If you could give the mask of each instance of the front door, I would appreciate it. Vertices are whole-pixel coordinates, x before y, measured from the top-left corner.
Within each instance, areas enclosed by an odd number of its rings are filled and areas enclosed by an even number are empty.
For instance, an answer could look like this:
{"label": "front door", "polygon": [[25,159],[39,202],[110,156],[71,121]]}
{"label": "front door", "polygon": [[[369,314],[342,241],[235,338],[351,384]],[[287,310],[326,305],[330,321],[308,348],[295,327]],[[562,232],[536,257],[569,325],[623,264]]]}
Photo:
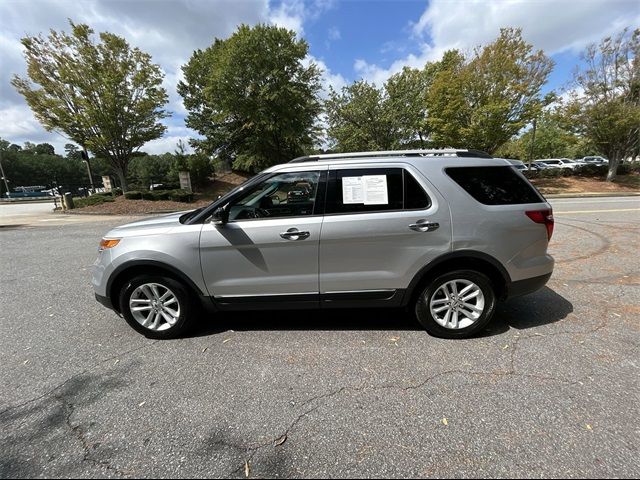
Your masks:
{"label": "front door", "polygon": [[203,227],[200,244],[202,270],[209,294],[215,298],[218,304],[236,304],[246,308],[248,304],[290,300],[317,302],[319,290],[318,275],[318,254],[326,176],[326,170],[301,166],[275,173],[234,200],[229,206],[229,221],[220,227],[207,222]]}

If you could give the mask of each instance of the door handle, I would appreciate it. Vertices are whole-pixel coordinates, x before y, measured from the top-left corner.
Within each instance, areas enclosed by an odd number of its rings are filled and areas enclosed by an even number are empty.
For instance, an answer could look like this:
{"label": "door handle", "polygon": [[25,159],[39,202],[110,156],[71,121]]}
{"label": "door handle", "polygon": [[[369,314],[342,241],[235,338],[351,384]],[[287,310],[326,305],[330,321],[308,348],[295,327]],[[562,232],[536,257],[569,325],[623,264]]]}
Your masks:
{"label": "door handle", "polygon": [[439,223],[431,222],[426,221],[428,220],[419,220],[414,224],[409,225],[409,228],[415,231],[422,232],[428,232],[433,231],[439,228]]}
{"label": "door handle", "polygon": [[310,236],[310,232],[306,231],[300,231],[295,228],[291,228],[284,232],[279,235],[284,239],[291,240],[300,240],[308,238]]}

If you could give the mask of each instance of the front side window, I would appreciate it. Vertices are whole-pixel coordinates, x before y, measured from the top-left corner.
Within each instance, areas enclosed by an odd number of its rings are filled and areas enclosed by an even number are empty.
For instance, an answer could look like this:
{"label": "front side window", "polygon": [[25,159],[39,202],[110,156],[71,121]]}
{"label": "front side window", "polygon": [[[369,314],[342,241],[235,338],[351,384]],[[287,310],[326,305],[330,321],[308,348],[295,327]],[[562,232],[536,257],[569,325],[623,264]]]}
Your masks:
{"label": "front side window", "polygon": [[314,215],[314,209],[318,208],[317,202],[322,173],[315,171],[308,172],[283,173],[272,176],[257,185],[232,203],[229,212],[229,221],[262,218],[275,218]]}

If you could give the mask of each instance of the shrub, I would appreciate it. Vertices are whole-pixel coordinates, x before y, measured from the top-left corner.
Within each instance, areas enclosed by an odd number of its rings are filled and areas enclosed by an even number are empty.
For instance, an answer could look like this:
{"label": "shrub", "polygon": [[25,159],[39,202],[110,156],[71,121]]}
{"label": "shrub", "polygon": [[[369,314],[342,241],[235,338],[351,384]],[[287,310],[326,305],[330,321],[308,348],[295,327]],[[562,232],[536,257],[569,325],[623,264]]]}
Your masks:
{"label": "shrub", "polygon": [[131,200],[135,200],[142,199],[142,192],[133,190],[131,191],[127,191],[124,195],[126,199]]}
{"label": "shrub", "polygon": [[541,178],[555,178],[559,177],[563,175],[563,170],[558,168],[546,168],[548,169],[543,169],[538,171],[538,177]]}
{"label": "shrub", "polygon": [[101,204],[103,203],[114,202],[113,198],[109,196],[99,195],[91,195],[93,196],[83,198],[77,197],[73,199],[75,208],[83,208],[89,206]]}
{"label": "shrub", "polygon": [[586,177],[593,177],[600,176],[606,173],[608,168],[606,165],[602,165],[588,164],[589,165],[584,165],[576,168],[575,175]]}
{"label": "shrub", "polygon": [[155,196],[155,200],[169,200],[171,192],[167,190],[155,191],[154,189],[153,194],[154,198]]}
{"label": "shrub", "polygon": [[632,170],[632,166],[628,163],[625,163],[618,166],[617,175],[627,175],[631,173],[633,169]]}
{"label": "shrub", "polygon": [[186,203],[189,203],[193,201],[193,194],[183,189],[173,190],[173,191],[169,192],[170,196],[169,198],[174,201]]}
{"label": "shrub", "polygon": [[112,192],[112,196],[119,196],[123,195],[123,191],[121,188],[117,187],[118,188],[113,188],[111,194]]}
{"label": "shrub", "polygon": [[156,193],[153,191],[142,191],[141,194],[141,198],[145,200],[155,201],[157,200]]}

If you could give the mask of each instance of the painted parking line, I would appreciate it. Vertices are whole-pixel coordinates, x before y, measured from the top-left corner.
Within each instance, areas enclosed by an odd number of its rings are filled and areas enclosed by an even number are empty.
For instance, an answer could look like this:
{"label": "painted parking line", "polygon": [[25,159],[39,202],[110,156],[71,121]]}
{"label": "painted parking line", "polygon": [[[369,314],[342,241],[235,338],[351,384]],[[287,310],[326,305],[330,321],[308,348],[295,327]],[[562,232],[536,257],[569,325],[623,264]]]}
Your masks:
{"label": "painted parking line", "polygon": [[610,209],[592,210],[588,210],[566,211],[558,211],[554,210],[554,215],[561,214],[570,214],[593,213],[602,213],[617,212],[636,211],[640,211],[640,208],[634,208],[630,209]]}

